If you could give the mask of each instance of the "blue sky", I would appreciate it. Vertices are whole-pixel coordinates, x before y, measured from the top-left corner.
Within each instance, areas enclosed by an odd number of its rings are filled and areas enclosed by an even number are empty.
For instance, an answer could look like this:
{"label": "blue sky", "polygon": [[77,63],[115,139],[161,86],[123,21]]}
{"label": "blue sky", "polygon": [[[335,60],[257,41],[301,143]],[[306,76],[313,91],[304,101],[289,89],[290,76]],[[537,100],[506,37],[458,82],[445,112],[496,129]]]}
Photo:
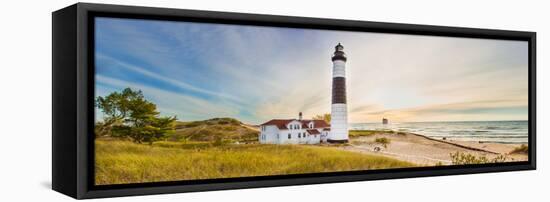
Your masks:
{"label": "blue sky", "polygon": [[199,120],[217,117],[234,117],[246,122],[256,124],[275,118],[295,118],[300,110],[308,117],[330,111],[331,62],[330,58],[336,44],[341,41],[348,56],[347,71],[348,99],[350,122],[377,122],[384,116],[396,121],[527,120],[527,42],[370,33],[230,25],[107,18],[96,18],[96,95],[102,96],[128,87],[142,90],[146,98],[156,103],[162,115],[175,115],[181,120]]}

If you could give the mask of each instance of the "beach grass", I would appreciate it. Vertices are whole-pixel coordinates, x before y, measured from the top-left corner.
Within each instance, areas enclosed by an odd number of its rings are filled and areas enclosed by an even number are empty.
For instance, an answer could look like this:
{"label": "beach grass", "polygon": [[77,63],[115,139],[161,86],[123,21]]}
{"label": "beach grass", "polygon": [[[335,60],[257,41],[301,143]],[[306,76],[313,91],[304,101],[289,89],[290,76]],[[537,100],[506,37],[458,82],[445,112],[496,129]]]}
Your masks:
{"label": "beach grass", "polygon": [[518,147],[514,148],[510,153],[511,154],[528,154],[529,149],[527,145],[523,144]]}
{"label": "beach grass", "polygon": [[365,137],[372,136],[378,134],[390,134],[403,135],[407,134],[404,132],[388,130],[349,130],[349,137],[352,138],[361,137]]}
{"label": "beach grass", "polygon": [[415,164],[384,157],[340,150],[335,148],[306,145],[227,144],[217,145],[207,142],[156,142],[152,145],[146,145],[120,140],[105,140],[97,139],[95,143],[95,181],[96,185],[154,182],[221,178],[274,175],[362,170],[411,167]]}
{"label": "beach grass", "polygon": [[259,136],[259,132],[243,125],[240,121],[230,118],[215,118],[207,120],[199,121],[182,122],[180,121],[176,123],[176,130],[174,134],[168,136],[166,139],[172,141],[208,141],[212,142],[217,141],[246,142],[256,142]]}
{"label": "beach grass", "polygon": [[463,165],[478,164],[497,163],[501,163],[505,162],[509,160],[507,156],[505,155],[499,155],[493,158],[489,158],[485,156],[476,156],[472,154],[459,152],[455,152],[457,153],[450,153],[451,159],[453,165]]}
{"label": "beach grass", "polygon": [[391,142],[390,139],[389,139],[385,137],[380,137],[382,138],[377,138],[373,141],[380,144],[381,144],[386,148],[388,144],[392,143]]}

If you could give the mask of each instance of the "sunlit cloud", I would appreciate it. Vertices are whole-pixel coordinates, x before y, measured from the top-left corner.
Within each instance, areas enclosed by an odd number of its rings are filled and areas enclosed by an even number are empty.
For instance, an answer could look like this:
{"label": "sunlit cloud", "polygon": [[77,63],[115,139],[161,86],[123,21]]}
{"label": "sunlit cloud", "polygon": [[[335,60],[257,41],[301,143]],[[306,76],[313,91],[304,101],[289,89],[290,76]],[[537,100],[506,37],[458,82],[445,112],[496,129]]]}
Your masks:
{"label": "sunlit cloud", "polygon": [[163,114],[173,114],[184,120],[197,120],[215,117],[234,117],[246,122],[256,124],[275,118],[295,118],[300,111],[307,117],[330,112],[331,88],[331,56],[335,44],[342,43],[348,56],[347,67],[348,105],[350,122],[378,122],[385,117],[394,122],[424,121],[503,120],[527,120],[527,42],[458,38],[301,29],[138,20],[100,18],[96,23],[96,71],[97,79],[96,92],[106,94],[128,85],[141,90],[156,103]]}

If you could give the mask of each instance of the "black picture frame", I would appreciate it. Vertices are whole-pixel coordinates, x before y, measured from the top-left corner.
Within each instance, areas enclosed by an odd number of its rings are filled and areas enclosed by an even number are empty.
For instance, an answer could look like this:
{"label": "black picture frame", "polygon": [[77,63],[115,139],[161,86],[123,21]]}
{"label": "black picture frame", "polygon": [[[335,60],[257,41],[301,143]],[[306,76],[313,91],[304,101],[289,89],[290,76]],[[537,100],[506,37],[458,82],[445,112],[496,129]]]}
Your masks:
{"label": "black picture frame", "polygon": [[[529,170],[536,170],[536,32],[530,32],[451,27],[328,19],[220,12],[160,8],[78,3],[52,13],[52,89],[52,108],[53,112],[52,123],[52,189],[77,199],[186,192],[313,184],[418,177],[512,171]],[[201,22],[318,29],[339,30],[420,35],[517,40],[528,42],[529,114],[528,161],[492,164],[392,169],[364,171],[288,175],[183,181],[114,185],[94,185],[94,136],[93,132],[94,120],[94,65],[93,54],[94,24],[92,19],[97,16]]]}

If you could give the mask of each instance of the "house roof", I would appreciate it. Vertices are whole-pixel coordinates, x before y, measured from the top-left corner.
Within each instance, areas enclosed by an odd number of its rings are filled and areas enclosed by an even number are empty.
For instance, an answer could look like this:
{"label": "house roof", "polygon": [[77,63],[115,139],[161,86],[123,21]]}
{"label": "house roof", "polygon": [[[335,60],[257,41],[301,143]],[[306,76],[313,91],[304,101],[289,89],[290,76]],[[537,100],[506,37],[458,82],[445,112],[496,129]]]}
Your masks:
{"label": "house roof", "polygon": [[307,129],[306,131],[310,134],[315,135],[316,134],[320,134],[320,132],[318,130],[314,129]]}
{"label": "house roof", "polygon": [[313,121],[314,123],[314,127],[317,128],[325,128],[331,126],[323,120],[306,120],[288,119],[273,119],[269,121],[262,124],[261,125],[261,126],[270,125],[274,125],[278,127],[280,129],[289,129],[285,126],[289,123],[293,121],[298,121],[302,123],[302,128],[307,128],[309,123]]}
{"label": "house roof", "polygon": [[289,129],[285,126],[289,123],[295,119],[273,119],[265,123],[261,124],[261,126],[270,125],[274,125],[278,127],[280,129]]}

